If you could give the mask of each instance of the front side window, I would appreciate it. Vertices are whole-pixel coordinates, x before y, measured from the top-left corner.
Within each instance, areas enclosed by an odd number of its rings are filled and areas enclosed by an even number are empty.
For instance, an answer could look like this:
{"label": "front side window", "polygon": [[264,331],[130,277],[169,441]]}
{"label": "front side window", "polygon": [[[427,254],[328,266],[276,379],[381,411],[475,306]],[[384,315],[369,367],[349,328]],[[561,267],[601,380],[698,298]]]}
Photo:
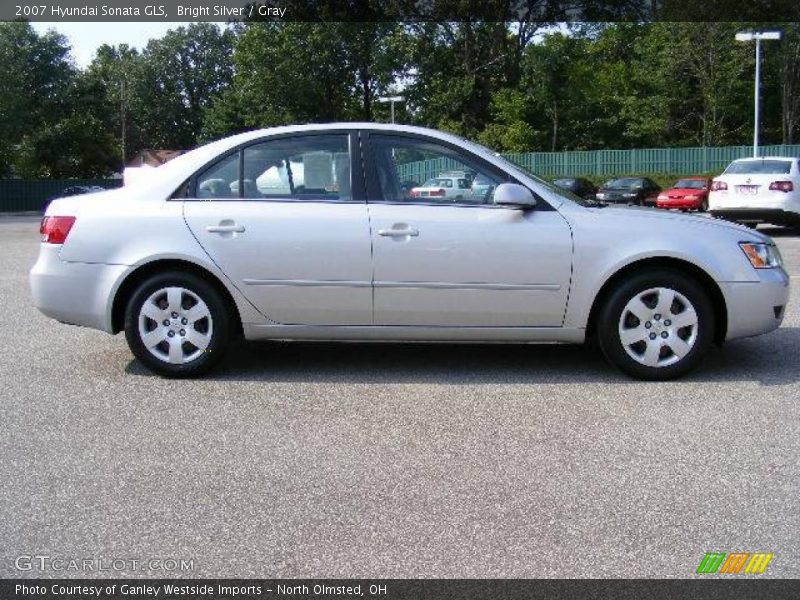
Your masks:
{"label": "front side window", "polygon": [[351,164],[347,134],[327,134],[281,138],[257,143],[221,160],[197,177],[197,194],[198,198],[213,199],[237,198],[248,199],[319,200],[347,201],[352,199],[351,182]]}
{"label": "front side window", "polygon": [[370,135],[370,145],[380,199],[393,202],[421,202],[437,204],[492,204],[495,186],[502,181],[496,174],[488,172],[467,156],[442,145],[431,142],[398,136],[378,135]]}

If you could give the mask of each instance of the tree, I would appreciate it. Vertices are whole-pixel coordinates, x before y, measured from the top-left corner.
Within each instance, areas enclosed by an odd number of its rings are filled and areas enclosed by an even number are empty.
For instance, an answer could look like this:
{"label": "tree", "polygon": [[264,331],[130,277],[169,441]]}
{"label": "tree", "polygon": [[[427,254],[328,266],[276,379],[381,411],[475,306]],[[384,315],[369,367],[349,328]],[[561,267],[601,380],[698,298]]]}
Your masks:
{"label": "tree", "polygon": [[206,112],[203,130],[205,137],[215,137],[246,128],[263,127],[285,124],[360,119],[372,120],[375,116],[375,99],[389,88],[405,65],[403,25],[395,23],[318,23],[296,22],[288,23],[254,22],[243,26],[235,45],[234,58],[235,73],[231,88],[224,91],[217,102]]}
{"label": "tree", "polygon": [[136,49],[124,44],[117,46],[111,46],[104,44],[98,48],[95,57],[83,75],[86,85],[95,88],[98,98],[102,99],[97,113],[104,123],[107,131],[116,137],[119,162],[124,164],[127,158],[143,147],[142,136],[142,115],[135,109],[137,105],[136,96],[142,57]]}
{"label": "tree", "polygon": [[0,115],[0,175],[7,176],[14,171],[14,158],[20,145],[29,133],[44,128],[56,121],[68,108],[69,89],[74,79],[76,71],[69,59],[69,48],[63,36],[51,31],[41,35],[37,34],[28,22],[0,22]]}
{"label": "tree", "polygon": [[195,23],[168,31],[162,38],[150,41],[141,56],[136,73],[137,77],[131,90],[130,109],[135,111],[140,124],[143,146],[153,148],[185,149],[196,145],[200,136],[205,112],[230,84],[233,77],[233,63],[232,59],[234,35],[229,29],[221,29],[212,23]]}

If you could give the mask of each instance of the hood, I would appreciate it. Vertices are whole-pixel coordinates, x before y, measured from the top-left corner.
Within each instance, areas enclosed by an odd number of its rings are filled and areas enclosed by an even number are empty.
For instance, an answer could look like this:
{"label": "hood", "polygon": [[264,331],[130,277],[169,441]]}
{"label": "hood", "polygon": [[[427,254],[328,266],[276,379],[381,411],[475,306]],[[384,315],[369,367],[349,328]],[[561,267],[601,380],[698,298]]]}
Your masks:
{"label": "hood", "polygon": [[600,187],[598,191],[603,192],[609,192],[622,193],[626,192],[630,193],[634,193],[638,191],[637,189],[628,187]]}
{"label": "hood", "polygon": [[683,197],[689,195],[693,195],[700,196],[708,193],[708,190],[704,189],[678,188],[668,188],[660,193],[671,197]]}
{"label": "hood", "polygon": [[610,206],[599,208],[589,208],[585,209],[593,212],[602,213],[605,217],[620,221],[635,220],[645,227],[658,226],[663,223],[667,227],[678,227],[685,230],[689,226],[701,230],[708,227],[725,229],[740,234],[744,240],[771,242],[771,237],[745,226],[721,219],[708,216],[700,216],[679,212],[667,211],[654,208],[638,207],[619,208]]}

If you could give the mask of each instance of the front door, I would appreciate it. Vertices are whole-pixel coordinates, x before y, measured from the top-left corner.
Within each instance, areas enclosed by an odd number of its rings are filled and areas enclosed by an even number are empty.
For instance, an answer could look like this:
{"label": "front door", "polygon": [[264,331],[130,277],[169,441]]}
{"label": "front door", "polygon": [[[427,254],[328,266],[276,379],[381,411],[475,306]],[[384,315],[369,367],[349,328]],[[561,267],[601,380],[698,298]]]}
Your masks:
{"label": "front door", "polygon": [[282,324],[327,325],[368,325],[372,323],[371,248],[366,204],[353,194],[351,160],[351,134],[344,132],[270,138],[234,151],[196,176],[191,184],[193,197],[184,203],[184,213],[187,224],[206,252],[244,295],[271,321]]}
{"label": "front door", "polygon": [[[372,133],[368,135],[367,158],[369,215],[373,249],[374,321],[376,325],[442,326],[562,326],[571,277],[572,243],[570,228],[561,215],[546,204],[527,211],[493,205],[494,188],[510,176],[462,150],[417,136]],[[471,185],[458,199],[437,191],[436,181],[450,177],[466,179]]]}

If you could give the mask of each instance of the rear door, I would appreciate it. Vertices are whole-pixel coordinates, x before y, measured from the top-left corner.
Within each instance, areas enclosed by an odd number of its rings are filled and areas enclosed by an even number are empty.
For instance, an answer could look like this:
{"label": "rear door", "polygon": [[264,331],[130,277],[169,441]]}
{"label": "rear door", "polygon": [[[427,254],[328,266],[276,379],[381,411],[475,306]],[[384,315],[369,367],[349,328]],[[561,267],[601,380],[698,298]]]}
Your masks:
{"label": "rear door", "polygon": [[336,131],[268,138],[241,148],[222,157],[196,175],[190,183],[191,197],[183,204],[186,223],[207,253],[236,286],[263,314],[276,323],[316,325],[367,325],[372,323],[371,252],[367,211],[363,196],[363,178],[360,168],[353,172],[352,148],[357,139],[351,132]]}

